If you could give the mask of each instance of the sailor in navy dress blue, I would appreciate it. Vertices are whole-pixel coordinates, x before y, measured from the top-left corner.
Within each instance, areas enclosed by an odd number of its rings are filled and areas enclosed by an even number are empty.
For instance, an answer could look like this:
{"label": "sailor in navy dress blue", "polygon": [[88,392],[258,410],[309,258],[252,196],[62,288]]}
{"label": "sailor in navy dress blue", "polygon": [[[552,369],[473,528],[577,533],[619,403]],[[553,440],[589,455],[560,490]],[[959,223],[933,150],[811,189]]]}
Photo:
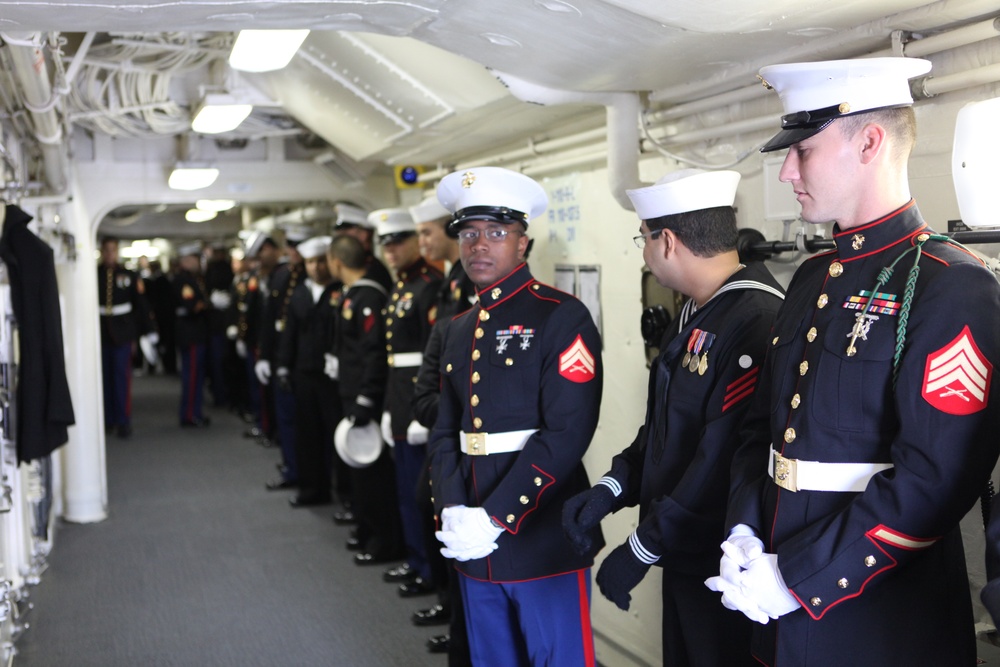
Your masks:
{"label": "sailor in navy dress blue", "polygon": [[[577,299],[536,281],[523,263],[509,275],[479,292],[479,304],[453,320],[445,332],[441,362],[442,386],[438,418],[429,449],[435,507],[439,517],[446,506],[482,507],[502,529],[493,554],[455,564],[465,577],[496,584],[509,584],[573,574],[582,604],[569,614],[553,599],[526,600],[545,621],[544,627],[523,623],[524,633],[574,634],[580,642],[582,616],[589,625],[589,567],[604,542],[599,528],[592,530],[592,550],[579,555],[561,531],[561,509],[565,500],[590,486],[581,460],[596,429],[602,389],[601,341],[588,309]],[[494,645],[482,647],[484,628],[475,629],[476,605],[466,600],[473,660],[486,649],[518,665],[516,644],[504,642],[502,631]],[[504,451],[513,439],[521,439],[521,450]],[[525,636],[529,647],[541,638]],[[501,451],[493,453],[494,436]]]}
{"label": "sailor in navy dress blue", "polygon": [[[727,528],[742,523],[757,530],[768,552],[776,553],[782,577],[801,608],[765,625],[755,625],[754,653],[766,665],[924,664],[929,665],[975,665],[974,625],[959,522],[984,488],[998,454],[1000,420],[993,369],[1000,360],[1000,289],[994,276],[969,252],[932,239],[923,245],[898,376],[894,378],[898,320],[915,246],[930,232],[912,201],[881,219],[834,235],[836,250],[809,259],[797,270],[777,319],[755,406],[748,417],[743,447],[737,452]],[[870,482],[856,489],[820,490],[801,462],[820,462],[819,476],[829,481],[833,464],[870,464]],[[907,250],[888,281],[873,295],[881,271]],[[867,633],[881,636],[878,642],[866,642]],[[793,460],[800,479],[790,478]]]}

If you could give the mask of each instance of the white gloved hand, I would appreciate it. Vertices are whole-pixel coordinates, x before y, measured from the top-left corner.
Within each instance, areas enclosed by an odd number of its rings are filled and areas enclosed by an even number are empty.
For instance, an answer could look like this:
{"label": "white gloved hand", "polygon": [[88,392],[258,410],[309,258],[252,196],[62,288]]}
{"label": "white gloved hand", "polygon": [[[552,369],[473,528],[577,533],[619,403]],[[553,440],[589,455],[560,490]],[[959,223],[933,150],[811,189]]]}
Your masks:
{"label": "white gloved hand", "polygon": [[[505,529],[495,525],[484,508],[476,507],[455,506],[442,509],[442,530],[436,532],[435,537],[445,545],[442,556],[446,550],[453,554],[484,553],[479,557],[483,557],[496,548],[495,541]],[[453,555],[445,557],[458,557]]]}
{"label": "white gloved hand", "polygon": [[152,366],[156,365],[159,359],[158,351],[156,345],[159,339],[158,333],[154,332],[149,333],[139,337],[139,346],[148,363]]}
{"label": "white gloved hand", "polygon": [[765,553],[752,561],[741,575],[741,592],[758,606],[761,612],[774,619],[796,610],[801,606],[796,598],[792,596],[780,573],[777,562],[778,558],[776,554]]}
{"label": "white gloved hand", "polygon": [[495,542],[491,544],[476,548],[470,549],[463,551],[455,551],[445,547],[440,549],[440,553],[446,558],[451,558],[461,562],[486,557],[499,547]]}
{"label": "white gloved hand", "polygon": [[739,567],[746,568],[750,562],[761,555],[764,551],[764,544],[756,535],[755,530],[744,524],[737,524],[731,531],[729,537],[721,546],[724,553],[736,562]]}
{"label": "white gloved hand", "polygon": [[271,369],[269,361],[265,359],[261,359],[256,362],[254,369],[255,374],[261,385],[268,385],[271,375]]}
{"label": "white gloved hand", "polygon": [[236,325],[230,325],[226,328],[225,333],[227,339],[232,340],[236,340],[238,336],[239,331]]}
{"label": "white gloved hand", "polygon": [[228,292],[221,290],[213,290],[210,294],[210,301],[215,308],[221,310],[227,309],[231,304],[231,296]]}
{"label": "white gloved hand", "polygon": [[759,609],[756,603],[748,598],[741,592],[740,583],[743,570],[737,562],[727,554],[724,554],[720,561],[720,575],[706,580],[705,585],[711,590],[722,593],[722,605],[729,609],[742,612],[753,621],[765,624],[769,621],[769,617]]}
{"label": "white gloved hand", "polygon": [[329,353],[324,353],[324,374],[333,380],[337,380],[339,376],[339,358]]}
{"label": "white gloved hand", "polygon": [[422,445],[427,443],[429,434],[429,430],[425,427],[415,420],[412,420],[407,429],[407,442],[412,445]]}
{"label": "white gloved hand", "polygon": [[247,349],[246,342],[242,339],[237,339],[235,342],[235,346],[236,352],[239,358],[244,359],[247,357],[248,350]]}
{"label": "white gloved hand", "polygon": [[394,442],[391,425],[391,414],[387,411],[383,411],[381,419],[380,428],[383,439],[389,446],[394,446]]}

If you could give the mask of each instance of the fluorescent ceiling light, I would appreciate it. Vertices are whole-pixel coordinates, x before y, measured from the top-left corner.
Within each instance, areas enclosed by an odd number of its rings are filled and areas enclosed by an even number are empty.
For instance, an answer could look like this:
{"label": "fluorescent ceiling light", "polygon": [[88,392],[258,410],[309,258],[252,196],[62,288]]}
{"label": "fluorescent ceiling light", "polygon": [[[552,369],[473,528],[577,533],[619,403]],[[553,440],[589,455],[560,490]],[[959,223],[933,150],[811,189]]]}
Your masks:
{"label": "fluorescent ceiling light", "polygon": [[252,105],[239,103],[231,95],[221,94],[207,94],[196,111],[192,123],[192,131],[203,134],[216,134],[234,130],[248,117],[252,110]]}
{"label": "fluorescent ceiling light", "polygon": [[207,211],[196,208],[188,210],[185,215],[185,219],[189,222],[196,223],[204,222],[212,219],[217,216],[217,212],[213,211]]}
{"label": "fluorescent ceiling light", "polygon": [[309,30],[241,30],[237,38],[229,58],[229,64],[233,69],[252,72],[260,72],[278,70],[287,65],[309,33]]}
{"label": "fluorescent ceiling light", "polygon": [[184,190],[196,190],[208,187],[213,184],[220,174],[218,168],[198,167],[188,167],[178,166],[171,173],[168,179],[168,185],[171,189]]}
{"label": "fluorescent ceiling light", "polygon": [[196,201],[195,208],[205,211],[223,212],[232,208],[236,205],[236,200],[220,199],[201,199]]}

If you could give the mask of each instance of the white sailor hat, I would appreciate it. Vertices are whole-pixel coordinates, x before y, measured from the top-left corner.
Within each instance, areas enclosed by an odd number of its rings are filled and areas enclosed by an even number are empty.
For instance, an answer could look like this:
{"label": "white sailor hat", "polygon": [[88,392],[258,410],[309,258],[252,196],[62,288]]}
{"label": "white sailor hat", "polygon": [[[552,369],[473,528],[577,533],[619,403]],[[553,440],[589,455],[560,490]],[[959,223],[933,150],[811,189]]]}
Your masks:
{"label": "white sailor hat", "polygon": [[195,241],[179,245],[176,249],[178,257],[182,257],[201,254],[203,249],[203,244],[199,241]]}
{"label": "white sailor hat", "polygon": [[307,228],[299,226],[289,226],[283,228],[285,236],[286,244],[295,247],[311,237],[311,231]]}
{"label": "white sailor hat", "polygon": [[665,216],[723,206],[732,206],[735,200],[736,191],[741,177],[739,173],[734,171],[707,171],[700,169],[685,169],[669,173],[660,179],[654,185],[625,191],[632,202],[638,217],[642,220],[649,220]]}
{"label": "white sailor hat", "polygon": [[444,177],[436,189],[439,202],[455,215],[447,230],[454,236],[466,221],[479,219],[491,220],[505,224],[519,222],[527,226],[530,219],[537,217],[545,211],[548,202],[546,193],[540,184],[524,174],[499,167],[475,167],[454,172]]}
{"label": "white sailor hat", "polygon": [[397,242],[416,233],[415,225],[410,213],[406,208],[391,208],[376,210],[369,214],[368,219],[375,227],[380,245]]}
{"label": "white sailor hat", "polygon": [[931,67],[930,61],[915,58],[885,57],[877,58],[784,64],[763,67],[759,72],[759,77],[765,86],[773,89],[779,94],[785,114],[781,118],[782,130],[764,145],[760,152],[767,152],[784,148],[816,134],[837,118],[882,108],[905,106],[913,104],[908,79],[928,73]]}
{"label": "white sailor hat", "polygon": [[451,219],[452,213],[442,205],[434,193],[416,205],[409,208],[409,210],[415,224],[444,219]]}
{"label": "white sailor hat", "polygon": [[335,226],[339,227],[344,226],[358,226],[370,229],[374,229],[375,225],[371,222],[367,213],[362,209],[356,206],[342,203],[338,203],[334,207],[337,216]]}
{"label": "white sailor hat", "polygon": [[326,252],[332,240],[331,236],[315,236],[304,241],[298,244],[296,248],[303,259],[311,259],[325,255]]}
{"label": "white sailor hat", "polygon": [[348,418],[343,418],[335,429],[334,440],[335,448],[338,455],[346,464],[354,468],[363,468],[369,466],[377,460],[383,448],[383,442],[379,427],[374,421],[362,426],[357,426]]}
{"label": "white sailor hat", "polygon": [[269,242],[273,245],[277,245],[272,237],[260,230],[252,232],[250,236],[246,240],[244,254],[244,258],[255,258],[266,242]]}

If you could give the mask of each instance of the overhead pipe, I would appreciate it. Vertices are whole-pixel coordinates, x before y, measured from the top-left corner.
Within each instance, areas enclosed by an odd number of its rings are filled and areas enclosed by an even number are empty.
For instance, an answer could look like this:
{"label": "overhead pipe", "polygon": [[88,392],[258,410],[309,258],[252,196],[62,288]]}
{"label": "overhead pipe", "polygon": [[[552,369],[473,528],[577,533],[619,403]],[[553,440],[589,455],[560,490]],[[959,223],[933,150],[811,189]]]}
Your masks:
{"label": "overhead pipe", "polygon": [[916,82],[913,86],[916,98],[924,99],[945,93],[966,88],[989,84],[1000,81],[1000,62],[990,65],[938,77],[928,76]]}
{"label": "overhead pipe", "polygon": [[509,89],[514,96],[523,101],[542,105],[569,104],[605,105],[607,113],[607,165],[610,190],[617,202],[626,210],[634,210],[625,190],[644,185],[639,178],[639,152],[640,144],[639,125],[640,103],[638,94],[633,92],[585,92],[558,90],[530,82],[510,74],[493,71],[494,75]]}
{"label": "overhead pipe", "polygon": [[864,57],[878,57],[902,55],[908,57],[922,57],[930,54],[937,53],[997,37],[1000,33],[1000,18],[993,18],[984,21],[934,35],[902,43],[900,48],[901,54],[890,48],[868,54]]}
{"label": "overhead pipe", "polygon": [[42,43],[40,33],[3,33],[2,37],[7,44],[14,76],[23,93],[25,104],[33,121],[34,137],[40,144],[46,184],[54,192],[61,193],[66,191],[68,183],[69,161],[68,150],[65,144],[62,127],[55,107],[52,88],[43,51],[38,45]]}

